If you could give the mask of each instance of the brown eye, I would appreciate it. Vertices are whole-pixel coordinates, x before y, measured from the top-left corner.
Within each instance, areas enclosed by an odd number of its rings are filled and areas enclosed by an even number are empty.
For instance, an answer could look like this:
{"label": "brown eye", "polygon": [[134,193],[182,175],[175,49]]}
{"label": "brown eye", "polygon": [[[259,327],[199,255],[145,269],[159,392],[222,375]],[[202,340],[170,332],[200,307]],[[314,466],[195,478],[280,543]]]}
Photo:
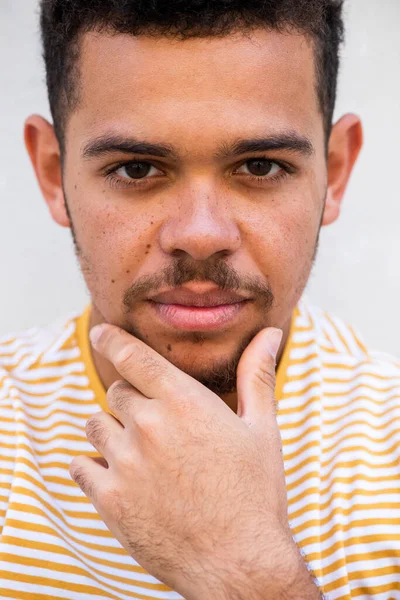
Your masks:
{"label": "brown eye", "polygon": [[146,177],[150,174],[152,168],[153,168],[151,164],[143,162],[134,162],[126,165],[118,170],[121,171],[121,175],[127,177],[131,179],[142,179]]}
{"label": "brown eye", "polygon": [[257,158],[255,159],[251,159],[246,162],[235,172],[239,174],[243,174],[252,175],[253,177],[266,178],[267,181],[269,176],[274,176],[285,170],[280,165],[273,161],[267,159],[261,158]]}
{"label": "brown eye", "polygon": [[269,175],[273,169],[275,164],[271,161],[263,159],[253,159],[255,160],[250,160],[246,162],[247,169],[252,175],[261,177]]}

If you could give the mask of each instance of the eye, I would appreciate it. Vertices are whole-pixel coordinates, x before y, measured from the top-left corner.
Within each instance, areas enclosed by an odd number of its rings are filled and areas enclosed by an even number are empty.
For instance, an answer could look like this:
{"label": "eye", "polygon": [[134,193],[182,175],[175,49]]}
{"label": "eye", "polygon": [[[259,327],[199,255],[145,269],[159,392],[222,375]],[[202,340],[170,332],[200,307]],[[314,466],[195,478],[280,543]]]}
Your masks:
{"label": "eye", "polygon": [[246,161],[235,173],[244,173],[259,177],[273,176],[278,174],[282,169],[280,165],[273,161],[266,159],[259,158]]}
{"label": "eye", "polygon": [[158,169],[151,164],[146,162],[132,162],[126,164],[115,170],[115,174],[122,179],[134,180],[138,180],[143,179],[149,177],[153,177],[162,173]]}

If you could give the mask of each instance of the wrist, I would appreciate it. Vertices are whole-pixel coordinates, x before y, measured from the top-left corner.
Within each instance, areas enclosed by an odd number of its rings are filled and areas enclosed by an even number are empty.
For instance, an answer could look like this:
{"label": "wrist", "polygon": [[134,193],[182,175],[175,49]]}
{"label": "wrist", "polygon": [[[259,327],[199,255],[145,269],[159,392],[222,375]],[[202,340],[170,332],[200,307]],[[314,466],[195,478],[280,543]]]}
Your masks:
{"label": "wrist", "polygon": [[196,582],[192,581],[190,585],[186,586],[185,593],[179,592],[188,600],[203,600],[211,597],[215,600],[267,600],[273,599],[278,600],[325,600],[307,566],[299,549],[295,543],[291,541],[290,545],[286,543],[270,552],[260,551],[257,560],[247,564],[243,562],[234,568],[231,559],[228,564],[213,565],[212,569],[204,569],[202,578],[196,577]]}

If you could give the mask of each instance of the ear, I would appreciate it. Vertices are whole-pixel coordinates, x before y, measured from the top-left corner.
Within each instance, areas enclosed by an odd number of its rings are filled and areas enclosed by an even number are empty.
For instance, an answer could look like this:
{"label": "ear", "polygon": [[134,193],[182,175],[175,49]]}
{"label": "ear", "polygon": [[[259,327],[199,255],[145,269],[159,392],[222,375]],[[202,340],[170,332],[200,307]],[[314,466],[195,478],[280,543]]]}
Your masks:
{"label": "ear", "polygon": [[338,121],[333,127],[329,143],[328,162],[328,187],[325,210],[322,225],[328,225],[336,221],[340,214],[342,199],[356,161],[363,144],[363,134],[362,123],[357,115],[347,114]]}
{"label": "ear", "polygon": [[62,183],[61,157],[59,145],[52,125],[39,115],[32,115],[25,122],[24,134],[25,144],[33,166],[42,193],[49,208],[52,217],[55,222],[64,227],[71,227],[66,209]]}

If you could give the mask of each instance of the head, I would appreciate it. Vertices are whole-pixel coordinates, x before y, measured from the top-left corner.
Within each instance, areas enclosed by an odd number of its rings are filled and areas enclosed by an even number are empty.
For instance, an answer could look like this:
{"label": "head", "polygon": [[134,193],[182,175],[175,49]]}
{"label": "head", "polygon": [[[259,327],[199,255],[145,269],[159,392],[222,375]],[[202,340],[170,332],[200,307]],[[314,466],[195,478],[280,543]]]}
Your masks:
{"label": "head", "polygon": [[[52,217],[60,225],[71,229],[77,255],[98,319],[121,326],[219,394],[234,392],[237,363],[244,349],[261,329],[272,325],[288,331],[293,311],[307,284],[316,255],[321,227],[338,219],[343,195],[362,142],[361,124],[356,116],[348,114],[332,127],[343,28],[341,1],[329,0],[168,0],[88,0],[41,0],[41,21],[52,124],[33,114],[24,127],[27,147]],[[232,322],[209,331],[172,327],[159,318],[150,299],[161,292],[190,285],[233,291],[249,299]]]}

